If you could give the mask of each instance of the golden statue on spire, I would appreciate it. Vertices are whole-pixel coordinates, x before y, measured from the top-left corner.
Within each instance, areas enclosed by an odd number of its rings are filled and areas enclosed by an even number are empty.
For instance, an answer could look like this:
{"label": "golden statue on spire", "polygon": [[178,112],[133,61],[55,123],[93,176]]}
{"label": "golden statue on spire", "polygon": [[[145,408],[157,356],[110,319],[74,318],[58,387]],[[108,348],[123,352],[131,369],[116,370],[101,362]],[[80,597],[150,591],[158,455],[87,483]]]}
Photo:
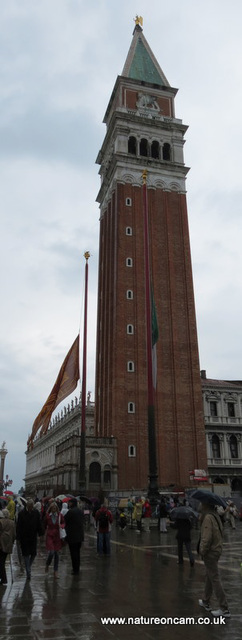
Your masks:
{"label": "golden statue on spire", "polygon": [[134,17],[135,25],[137,25],[143,26],[143,17],[141,16],[136,15],[135,19]]}

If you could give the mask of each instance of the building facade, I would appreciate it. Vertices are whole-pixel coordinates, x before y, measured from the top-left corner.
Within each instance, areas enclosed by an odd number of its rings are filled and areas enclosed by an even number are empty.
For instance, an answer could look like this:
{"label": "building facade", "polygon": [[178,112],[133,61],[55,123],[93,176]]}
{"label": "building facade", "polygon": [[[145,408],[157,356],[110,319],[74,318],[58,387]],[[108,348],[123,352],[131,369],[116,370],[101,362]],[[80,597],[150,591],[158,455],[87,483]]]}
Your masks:
{"label": "building facade", "polygon": [[[206,372],[201,371],[201,389],[204,411],[204,433],[206,438],[208,479],[209,484],[225,484],[231,488],[231,492],[242,492],[242,381],[230,381],[207,379]],[[77,399],[56,417],[45,437],[35,439],[34,448],[26,453],[26,493],[30,495],[57,495],[61,493],[79,493],[81,405]],[[87,427],[86,450],[86,482],[88,495],[96,495],[101,488],[108,492],[113,491],[121,492],[118,480],[117,455],[117,441],[113,438],[94,438],[94,403],[88,400],[86,405]],[[141,487],[127,484],[124,490],[128,493],[139,490]],[[184,487],[192,487],[194,481],[185,483]],[[147,488],[147,484],[142,487],[143,491]]]}
{"label": "building facade", "polygon": [[100,204],[100,234],[96,372],[96,395],[95,436],[100,437],[116,436],[118,446],[118,479],[120,488],[147,486],[149,469],[148,456],[147,379],[144,235],[142,173],[147,171],[147,185],[149,228],[150,277],[152,281],[159,328],[159,338],[157,344],[157,384],[155,398],[155,425],[158,485],[187,485],[191,468],[206,468],[206,457],[196,323],[186,200],[186,175],[188,170],[184,163],[183,146],[187,128],[175,114],[175,98],[177,90],[171,87],[145,39],[140,25],[136,24],[131,45],[122,74],[118,77],[105,115],[106,135],[97,159],[100,166],[101,186],[97,199]]}
{"label": "building facade", "polygon": [[203,396],[204,418],[206,436],[207,456],[207,465],[210,482],[215,483],[229,484],[232,491],[242,491],[242,381],[230,381],[207,379],[205,370],[201,374]]}
{"label": "building facade", "polygon": [[[33,447],[26,452],[26,465],[25,488],[26,494],[42,496],[47,495],[57,495],[63,493],[80,494],[80,444],[81,422],[81,402],[77,398],[54,417],[47,432],[43,437],[36,436]],[[102,487],[105,491],[116,490],[118,485],[117,472],[117,446],[115,438],[94,438],[94,404],[88,397],[86,408],[86,486],[89,495],[95,495]]]}

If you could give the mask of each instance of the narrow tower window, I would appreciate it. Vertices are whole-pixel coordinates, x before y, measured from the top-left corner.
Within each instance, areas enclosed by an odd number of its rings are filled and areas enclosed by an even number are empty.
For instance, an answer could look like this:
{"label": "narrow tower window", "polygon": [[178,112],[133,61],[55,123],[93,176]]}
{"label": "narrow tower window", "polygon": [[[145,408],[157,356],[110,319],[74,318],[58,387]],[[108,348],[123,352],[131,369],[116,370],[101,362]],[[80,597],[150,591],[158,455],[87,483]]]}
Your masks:
{"label": "narrow tower window", "polygon": [[163,160],[170,161],[171,159],[171,148],[169,143],[164,143],[163,148]]}
{"label": "narrow tower window", "polygon": [[131,236],[132,236],[132,227],[126,227],[126,235]]}
{"label": "narrow tower window", "polygon": [[128,450],[128,456],[131,457],[136,457],[136,449],[135,445],[129,445]]}
{"label": "narrow tower window", "polygon": [[148,142],[147,140],[143,138],[140,142],[140,155],[146,157],[148,157]]}
{"label": "narrow tower window", "polygon": [[133,402],[129,402],[128,405],[128,413],[135,413],[135,403]]}
{"label": "narrow tower window", "polygon": [[159,142],[157,141],[153,141],[151,147],[151,157],[155,159],[159,159]]}
{"label": "narrow tower window", "polygon": [[134,136],[130,136],[128,140],[128,153],[131,154],[136,155],[137,145],[136,138]]}
{"label": "narrow tower window", "polygon": [[126,206],[132,206],[132,199],[130,198],[126,198]]}
{"label": "narrow tower window", "polygon": [[126,265],[127,267],[131,267],[133,266],[133,262],[132,258],[126,258]]}
{"label": "narrow tower window", "polygon": [[134,326],[132,324],[128,324],[127,327],[127,334],[132,335],[134,334]]}
{"label": "narrow tower window", "polygon": [[132,298],[133,300],[133,291],[131,290],[127,290],[126,295],[127,299],[131,300]]}
{"label": "narrow tower window", "polygon": [[134,362],[132,361],[128,361],[127,366],[127,371],[130,372],[134,372]]}

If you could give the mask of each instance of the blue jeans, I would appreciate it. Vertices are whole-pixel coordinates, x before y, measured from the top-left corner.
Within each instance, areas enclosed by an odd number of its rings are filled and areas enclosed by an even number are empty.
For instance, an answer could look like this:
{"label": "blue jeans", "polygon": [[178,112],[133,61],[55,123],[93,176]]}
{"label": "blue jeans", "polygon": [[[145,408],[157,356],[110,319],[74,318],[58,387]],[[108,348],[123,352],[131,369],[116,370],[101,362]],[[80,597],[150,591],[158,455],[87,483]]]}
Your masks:
{"label": "blue jeans", "polygon": [[58,571],[59,557],[59,552],[57,551],[49,551],[48,554],[46,564],[48,566],[50,566],[51,563],[54,556],[54,571]]}
{"label": "blue jeans", "polygon": [[191,546],[191,542],[189,541],[185,541],[181,539],[178,538],[178,557],[179,563],[183,563],[183,544],[185,545],[189,558],[190,562],[192,563],[194,562],[194,558],[192,552]]}
{"label": "blue jeans", "polygon": [[34,560],[36,556],[36,554],[32,554],[34,555],[29,555],[23,556],[26,570],[27,578],[30,578],[31,574],[31,567]]}
{"label": "blue jeans", "polygon": [[101,556],[103,554],[107,555],[110,555],[110,532],[102,533],[99,532],[98,539],[98,552]]}

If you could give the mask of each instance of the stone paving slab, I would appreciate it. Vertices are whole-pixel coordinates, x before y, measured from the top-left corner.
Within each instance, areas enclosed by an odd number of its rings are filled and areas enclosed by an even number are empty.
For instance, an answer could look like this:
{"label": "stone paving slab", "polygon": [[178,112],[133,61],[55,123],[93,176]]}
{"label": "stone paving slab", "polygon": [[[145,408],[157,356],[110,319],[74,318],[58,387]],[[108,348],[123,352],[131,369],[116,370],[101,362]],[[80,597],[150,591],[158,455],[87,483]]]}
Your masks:
{"label": "stone paving slab", "polygon": [[[225,535],[224,551],[220,564],[221,576],[227,593],[232,615],[224,627],[211,624],[213,618],[207,616],[209,625],[198,626],[198,616],[205,618],[206,613],[198,607],[198,599],[202,594],[204,579],[204,565],[197,559],[193,569],[184,555],[184,566],[177,566],[176,540],[174,530],[161,536],[157,530],[139,535],[134,531],[119,532],[115,527],[112,532],[112,553],[110,558],[100,558],[96,556],[96,537],[93,529],[87,534],[82,552],[82,568],[79,576],[72,576],[69,552],[67,546],[62,551],[59,569],[59,580],[54,580],[52,570],[47,576],[44,572],[46,556],[43,541],[39,545],[38,555],[34,563],[31,582],[26,581],[24,573],[20,571],[15,552],[12,559],[14,582],[11,586],[11,571],[8,563],[8,588],[0,587],[0,640],[69,640],[133,640],[143,638],[147,640],[191,640],[242,640],[242,571],[240,565],[242,558],[242,523],[238,523],[236,532],[226,528]],[[117,618],[144,618],[158,617],[164,618],[175,616],[182,618],[194,616],[196,625],[145,624],[101,624],[102,616]],[[195,550],[198,534],[197,530],[193,534],[193,546]]]}

